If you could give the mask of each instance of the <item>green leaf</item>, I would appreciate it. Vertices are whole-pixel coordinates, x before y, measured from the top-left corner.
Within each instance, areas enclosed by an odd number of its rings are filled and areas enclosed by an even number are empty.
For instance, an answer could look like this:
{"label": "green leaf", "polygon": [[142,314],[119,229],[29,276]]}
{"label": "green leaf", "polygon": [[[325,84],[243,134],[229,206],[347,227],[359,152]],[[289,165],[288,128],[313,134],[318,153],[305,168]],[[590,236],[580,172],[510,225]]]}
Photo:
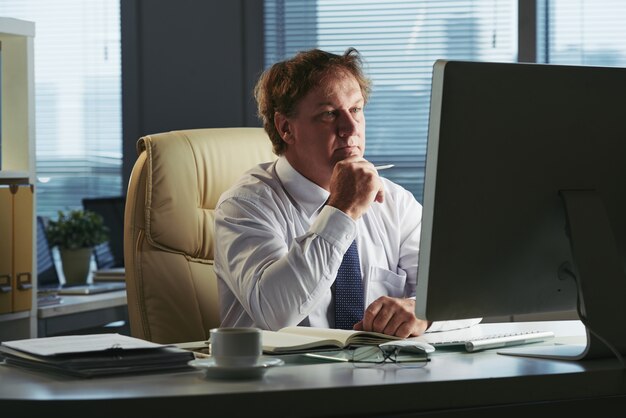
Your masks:
{"label": "green leaf", "polygon": [[109,229],[105,226],[102,216],[94,212],[86,210],[70,210],[66,212],[58,211],[58,220],[49,220],[46,230],[46,235],[50,245],[70,249],[74,249],[92,247],[107,241]]}

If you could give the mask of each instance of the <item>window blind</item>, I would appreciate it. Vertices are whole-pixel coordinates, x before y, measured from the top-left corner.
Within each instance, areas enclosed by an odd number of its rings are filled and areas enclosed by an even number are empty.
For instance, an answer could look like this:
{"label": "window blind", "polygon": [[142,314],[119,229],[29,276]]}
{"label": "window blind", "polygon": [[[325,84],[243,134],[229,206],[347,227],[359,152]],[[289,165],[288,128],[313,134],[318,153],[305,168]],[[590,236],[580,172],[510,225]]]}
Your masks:
{"label": "window blind", "polygon": [[517,2],[513,0],[448,0],[426,1],[392,0],[383,2],[376,0],[265,0],[265,66],[289,57],[302,50],[317,48],[340,54],[350,47],[355,47],[363,56],[366,72],[373,82],[373,91],[365,110],[367,123],[366,134],[366,158],[376,164],[394,163],[396,167],[380,173],[409,189],[421,202],[424,175],[432,67],[436,59],[496,61],[517,61]]}
{"label": "window blind", "polygon": [[37,215],[56,217],[58,209],[80,208],[85,197],[122,195],[121,68],[119,0],[3,0],[0,4],[0,15],[35,22],[34,50],[36,127]]}
{"label": "window blind", "polygon": [[545,32],[542,38],[544,42],[539,45],[539,58],[542,62],[560,64],[615,66],[626,66],[626,3],[622,0],[544,0],[539,9],[540,24],[537,26]]}
{"label": "window blind", "polygon": [[[384,2],[359,0],[265,0],[265,61],[268,66],[301,50],[317,47],[338,53],[355,46],[363,55],[367,72],[374,82],[374,90],[366,110],[367,124],[367,158],[377,164],[395,163],[396,167],[382,173],[408,188],[421,201],[432,65],[437,58],[494,61],[515,61],[517,37],[517,0],[389,0]],[[35,54],[37,166],[39,181],[37,185],[38,215],[55,216],[58,209],[81,206],[81,198],[122,194],[121,72],[119,0],[3,0],[0,4],[0,15],[36,21]],[[539,62],[594,65],[626,66],[626,3],[621,0],[537,0]]]}

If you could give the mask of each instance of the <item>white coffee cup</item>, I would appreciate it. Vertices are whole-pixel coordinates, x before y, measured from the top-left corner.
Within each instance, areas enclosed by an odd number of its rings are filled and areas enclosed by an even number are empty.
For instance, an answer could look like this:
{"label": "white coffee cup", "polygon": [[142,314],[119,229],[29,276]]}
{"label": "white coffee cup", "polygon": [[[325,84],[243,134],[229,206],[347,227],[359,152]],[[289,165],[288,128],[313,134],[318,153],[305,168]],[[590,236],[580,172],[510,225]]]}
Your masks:
{"label": "white coffee cup", "polygon": [[250,367],[256,365],[262,353],[262,338],[261,329],[249,327],[223,327],[221,328],[215,328],[210,330],[210,352],[217,366],[226,367]]}

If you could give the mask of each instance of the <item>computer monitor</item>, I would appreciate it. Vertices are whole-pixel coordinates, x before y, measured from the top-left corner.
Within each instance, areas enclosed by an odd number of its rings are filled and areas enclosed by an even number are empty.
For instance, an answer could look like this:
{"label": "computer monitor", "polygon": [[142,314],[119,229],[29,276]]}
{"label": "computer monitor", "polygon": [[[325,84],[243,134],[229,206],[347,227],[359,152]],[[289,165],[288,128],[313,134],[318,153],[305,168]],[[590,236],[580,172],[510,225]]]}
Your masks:
{"label": "computer monitor", "polygon": [[109,228],[109,242],[99,246],[95,250],[96,261],[98,268],[105,268],[124,267],[123,239],[125,200],[125,196],[115,196],[113,197],[83,198],[82,200],[83,208],[97,213],[101,215],[104,223]]}
{"label": "computer monitor", "polygon": [[417,283],[416,316],[431,320],[440,320],[576,310],[587,329],[587,345],[580,347],[571,346],[536,348],[534,355],[570,359],[604,357],[626,352],[626,334],[622,331],[626,315],[626,69],[620,68],[534,64],[442,61],[434,63],[424,193],[422,228]]}
{"label": "computer monitor", "polygon": [[47,286],[58,286],[60,282],[51,249],[46,236],[46,222],[44,218],[40,216],[37,216],[37,228],[36,232],[37,240],[37,271],[38,289],[44,288]]}

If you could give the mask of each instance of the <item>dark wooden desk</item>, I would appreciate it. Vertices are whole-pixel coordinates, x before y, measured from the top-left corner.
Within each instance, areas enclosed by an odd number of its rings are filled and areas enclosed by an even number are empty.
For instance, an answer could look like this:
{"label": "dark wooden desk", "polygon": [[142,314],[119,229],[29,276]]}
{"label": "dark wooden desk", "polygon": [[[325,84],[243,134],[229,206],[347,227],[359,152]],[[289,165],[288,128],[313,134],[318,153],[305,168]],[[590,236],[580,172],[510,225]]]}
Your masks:
{"label": "dark wooden desk", "polygon": [[[540,360],[499,355],[494,350],[470,354],[462,352],[435,352],[429,365],[421,369],[404,369],[392,364],[362,369],[346,363],[310,364],[298,357],[288,357],[286,366],[270,369],[262,379],[237,381],[209,380],[199,371],[90,379],[83,380],[23,370],[7,366],[0,366],[0,403],[5,409],[29,416],[98,417],[125,416],[132,414],[153,417],[186,415],[190,414],[217,417],[326,417],[330,416],[373,417],[477,417],[560,416],[564,413],[574,416],[622,416],[626,410],[625,373],[616,359],[582,362]],[[545,327],[555,331],[560,338],[567,339],[572,328],[567,326],[555,330],[556,322]]]}
{"label": "dark wooden desk", "polygon": [[[63,295],[61,304],[40,307],[37,309],[38,323],[38,337],[58,335],[89,330],[117,321],[124,321],[128,325],[128,315],[126,290],[90,295]],[[110,332],[119,332],[119,330],[113,330]],[[127,326],[121,328],[126,330]]]}

